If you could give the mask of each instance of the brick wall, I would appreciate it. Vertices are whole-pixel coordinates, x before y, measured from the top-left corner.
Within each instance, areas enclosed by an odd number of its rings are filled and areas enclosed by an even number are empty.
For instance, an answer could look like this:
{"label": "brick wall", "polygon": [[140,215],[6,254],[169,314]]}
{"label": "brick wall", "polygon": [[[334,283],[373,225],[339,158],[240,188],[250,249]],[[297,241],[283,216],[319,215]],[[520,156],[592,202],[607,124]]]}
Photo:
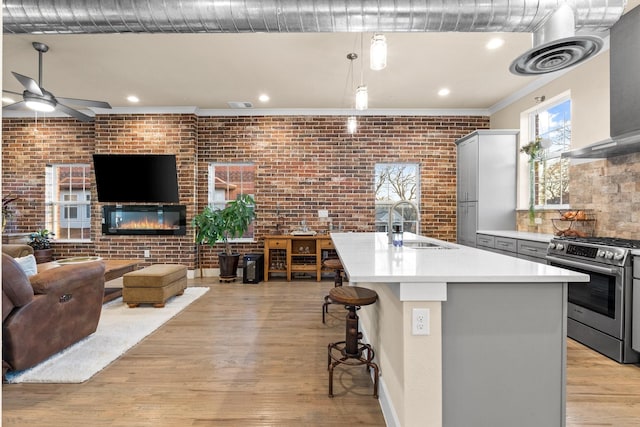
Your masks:
{"label": "brick wall", "polygon": [[[44,165],[48,163],[91,162],[91,153],[176,153],[179,173],[180,203],[187,205],[188,236],[102,236],[100,231],[101,205],[96,203],[92,209],[92,244],[55,244],[55,257],[93,254],[111,258],[142,257],[145,249],[152,251],[148,262],[179,262],[195,266],[195,250],[190,219],[205,206],[207,199],[207,166],[209,162],[255,162],[257,171],[255,196],[257,202],[256,243],[237,245],[238,252],[245,253],[262,250],[262,236],[275,233],[277,223],[280,230],[290,231],[304,219],[314,230],[326,229],[326,225],[317,218],[317,209],[327,209],[334,225],[350,231],[372,231],[374,222],[373,170],[377,162],[419,162],[421,166],[421,234],[455,242],[456,230],[456,151],[455,140],[477,129],[489,128],[489,117],[359,116],[358,131],[354,136],[346,133],[345,116],[276,116],[214,117],[177,114],[143,114],[139,115],[98,115],[94,124],[84,124],[71,119],[49,119],[45,120],[3,119],[3,196],[12,193],[20,196],[20,215],[8,231],[27,232],[40,227],[44,217]],[[216,253],[221,249],[205,247],[200,251],[204,267],[217,267]],[[97,201],[94,182],[91,195]]]}

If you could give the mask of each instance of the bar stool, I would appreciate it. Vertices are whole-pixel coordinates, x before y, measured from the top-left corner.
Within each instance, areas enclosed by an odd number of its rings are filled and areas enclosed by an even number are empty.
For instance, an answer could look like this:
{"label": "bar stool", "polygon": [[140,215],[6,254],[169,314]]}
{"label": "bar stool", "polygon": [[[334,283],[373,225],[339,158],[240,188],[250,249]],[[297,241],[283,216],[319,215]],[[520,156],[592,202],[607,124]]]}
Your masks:
{"label": "bar stool", "polygon": [[[344,270],[340,260],[336,258],[331,258],[323,261],[323,266],[327,268],[331,269],[335,271],[334,282],[334,287],[342,287],[343,283],[342,275]],[[332,304],[329,294],[324,297],[324,301],[322,309],[322,319],[323,325],[325,322],[325,314],[328,313],[328,305]]]}
{"label": "bar stool", "polygon": [[[331,288],[329,296],[333,303],[343,304],[348,311],[346,318],[345,340],[329,344],[328,347],[329,397],[333,397],[333,372],[335,367],[340,364],[345,364],[351,366],[366,365],[368,373],[372,367],[374,371],[374,386],[373,397],[378,399],[378,384],[379,368],[373,361],[375,354],[371,345],[360,342],[362,334],[359,330],[359,318],[356,312],[361,306],[373,304],[379,298],[375,291],[365,288],[353,286]],[[364,354],[366,350],[366,358]]]}

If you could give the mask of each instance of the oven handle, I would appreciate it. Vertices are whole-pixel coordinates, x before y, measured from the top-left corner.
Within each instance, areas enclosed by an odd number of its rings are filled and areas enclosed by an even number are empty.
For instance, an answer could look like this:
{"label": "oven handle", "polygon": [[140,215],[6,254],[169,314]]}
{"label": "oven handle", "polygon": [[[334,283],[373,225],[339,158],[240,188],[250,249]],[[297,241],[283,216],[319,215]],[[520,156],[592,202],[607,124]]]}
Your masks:
{"label": "oven handle", "polygon": [[565,266],[574,267],[583,270],[587,270],[592,271],[598,273],[612,275],[616,275],[620,274],[619,269],[615,268],[610,268],[597,266],[591,265],[593,264],[586,265],[583,263],[573,261],[554,257],[552,256],[546,256],[546,260],[551,263],[560,264]]}

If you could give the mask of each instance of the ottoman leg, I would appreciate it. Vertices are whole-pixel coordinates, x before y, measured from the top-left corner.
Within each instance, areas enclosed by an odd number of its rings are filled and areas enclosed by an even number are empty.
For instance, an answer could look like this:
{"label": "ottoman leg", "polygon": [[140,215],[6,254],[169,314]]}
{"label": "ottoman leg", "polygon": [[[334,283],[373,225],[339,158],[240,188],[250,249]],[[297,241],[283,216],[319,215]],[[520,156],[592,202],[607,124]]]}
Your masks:
{"label": "ottoman leg", "polygon": [[164,302],[162,303],[157,303],[153,304],[153,307],[156,308],[161,308],[165,307],[165,303]]}
{"label": "ottoman leg", "polygon": [[139,306],[141,304],[137,303],[128,303],[129,308],[135,308]]}

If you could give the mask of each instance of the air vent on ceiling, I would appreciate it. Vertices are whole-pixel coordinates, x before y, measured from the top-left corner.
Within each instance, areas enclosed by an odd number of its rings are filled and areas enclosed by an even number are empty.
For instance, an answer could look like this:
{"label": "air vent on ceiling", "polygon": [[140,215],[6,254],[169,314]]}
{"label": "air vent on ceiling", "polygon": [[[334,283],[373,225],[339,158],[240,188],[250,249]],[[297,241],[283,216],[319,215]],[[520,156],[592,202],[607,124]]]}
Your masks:
{"label": "air vent on ceiling", "polygon": [[228,104],[230,108],[235,109],[239,109],[252,108],[253,104],[250,102],[249,102],[230,101],[226,103]]}

